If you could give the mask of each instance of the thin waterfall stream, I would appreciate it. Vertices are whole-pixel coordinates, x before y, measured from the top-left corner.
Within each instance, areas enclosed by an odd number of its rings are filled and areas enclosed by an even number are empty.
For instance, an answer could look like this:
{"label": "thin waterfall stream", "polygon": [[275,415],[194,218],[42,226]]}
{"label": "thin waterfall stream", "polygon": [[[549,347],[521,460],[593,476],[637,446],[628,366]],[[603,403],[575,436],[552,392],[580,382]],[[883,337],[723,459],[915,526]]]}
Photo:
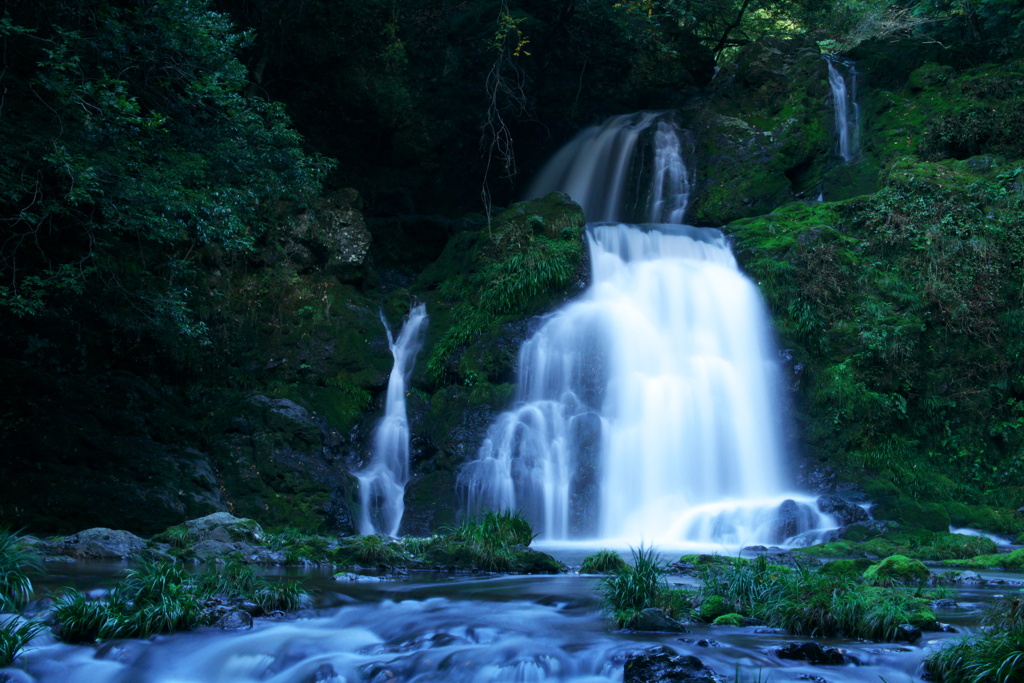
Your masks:
{"label": "thin waterfall stream", "polygon": [[396,340],[382,314],[381,319],[385,327],[390,348],[394,358],[394,365],[389,379],[385,402],[385,413],[374,433],[370,464],[358,474],[361,509],[360,534],[382,533],[397,537],[404,512],[404,494],[409,475],[409,442],[410,434],[405,397],[409,377],[422,343],[422,335],[428,320],[425,304],[417,304],[412,307]]}
{"label": "thin waterfall stream", "polygon": [[857,73],[854,63],[850,61],[844,62],[833,56],[826,56],[825,60],[828,66],[829,81],[833,103],[838,152],[846,163],[856,160],[860,154],[860,111],[857,99]]}
{"label": "thin waterfall stream", "polygon": [[[584,295],[551,315],[520,351],[516,401],[491,427],[476,459],[460,473],[460,488],[469,515],[484,509],[519,509],[535,524],[543,540],[596,540],[606,543],[708,544],[735,547],[755,543],[786,543],[811,530],[833,526],[807,496],[792,492],[782,434],[782,399],[777,358],[764,306],[756,287],[738,268],[726,238],[719,230],[682,225],[693,179],[684,162],[686,133],[677,129],[668,113],[647,112],[610,119],[605,125],[584,131],[553,158],[531,189],[531,196],[562,189],[582,204],[589,221],[587,235],[593,282]],[[618,221],[631,218],[657,222],[631,224]],[[637,190],[637,177],[647,188]]]}

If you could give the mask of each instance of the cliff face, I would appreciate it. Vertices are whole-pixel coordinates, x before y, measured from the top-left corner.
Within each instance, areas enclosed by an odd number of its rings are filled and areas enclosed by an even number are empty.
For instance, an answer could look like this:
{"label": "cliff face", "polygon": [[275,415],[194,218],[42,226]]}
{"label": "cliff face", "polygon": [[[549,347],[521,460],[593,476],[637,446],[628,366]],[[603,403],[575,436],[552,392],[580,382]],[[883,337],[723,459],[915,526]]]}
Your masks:
{"label": "cliff face", "polygon": [[[586,275],[580,208],[558,195],[512,207],[489,222],[477,214],[454,218],[363,208],[357,193],[343,190],[300,212],[281,206],[280,228],[246,259],[213,250],[203,254],[203,288],[195,294],[197,317],[206,327],[205,346],[140,338],[111,349],[102,324],[81,303],[65,320],[14,321],[3,329],[0,519],[43,532],[107,526],[150,532],[221,509],[265,524],[352,533],[359,515],[354,472],[364,466],[392,364],[380,315],[396,328],[413,300],[426,301],[430,322],[407,400],[412,428],[412,471],[403,532],[424,533],[455,521],[455,475],[476,450],[489,423],[511,398],[517,350],[540,315],[582,290]],[[766,39],[746,47],[696,98],[676,102],[696,141],[697,191],[690,219],[700,225],[726,225],[741,261],[767,297],[791,374],[795,440],[802,445],[810,485],[875,498],[879,514],[914,524],[925,514],[996,531],[1017,531],[1024,431],[1024,384],[1020,380],[1024,314],[1019,269],[1024,249],[1024,124],[1021,62],[970,67],[944,62],[932,45],[864,46],[854,55],[860,75],[861,149],[850,162],[837,155],[827,65],[814,43]],[[629,82],[631,102],[642,89],[651,107],[663,107],[655,89]]]}

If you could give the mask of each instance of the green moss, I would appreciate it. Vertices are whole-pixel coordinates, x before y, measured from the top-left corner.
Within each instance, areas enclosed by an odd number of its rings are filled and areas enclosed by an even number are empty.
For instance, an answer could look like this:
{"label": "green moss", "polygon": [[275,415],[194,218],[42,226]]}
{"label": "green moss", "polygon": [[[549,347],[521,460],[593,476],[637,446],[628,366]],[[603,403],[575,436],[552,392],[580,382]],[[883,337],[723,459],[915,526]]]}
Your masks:
{"label": "green moss", "polygon": [[718,595],[711,595],[701,601],[698,612],[699,617],[706,622],[713,622],[720,617],[732,613],[731,606],[727,604],[724,598]]}
{"label": "green moss", "polygon": [[714,619],[712,625],[731,626],[736,627],[744,625],[744,618],[742,615],[734,613],[727,614],[724,614]]}
{"label": "green moss", "polygon": [[927,580],[930,575],[928,568],[920,561],[911,559],[901,555],[893,555],[870,567],[865,570],[863,576],[868,583],[878,586],[886,586],[920,584]]}

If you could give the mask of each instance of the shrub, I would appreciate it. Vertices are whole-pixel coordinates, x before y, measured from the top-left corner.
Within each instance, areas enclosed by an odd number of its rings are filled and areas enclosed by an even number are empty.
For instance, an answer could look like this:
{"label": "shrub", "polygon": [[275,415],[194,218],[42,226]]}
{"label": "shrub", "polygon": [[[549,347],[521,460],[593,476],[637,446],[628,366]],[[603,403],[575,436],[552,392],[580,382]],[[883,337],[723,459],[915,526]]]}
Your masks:
{"label": "shrub", "polygon": [[621,557],[618,553],[608,550],[601,550],[583,559],[579,574],[608,574],[618,571],[626,566],[626,562]]}

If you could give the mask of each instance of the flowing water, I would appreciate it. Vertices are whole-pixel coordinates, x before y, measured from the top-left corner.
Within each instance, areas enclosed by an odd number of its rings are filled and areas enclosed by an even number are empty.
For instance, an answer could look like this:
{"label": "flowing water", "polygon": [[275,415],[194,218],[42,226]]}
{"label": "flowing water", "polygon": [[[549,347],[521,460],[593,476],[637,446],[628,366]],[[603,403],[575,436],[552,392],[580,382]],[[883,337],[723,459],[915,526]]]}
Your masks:
{"label": "flowing water", "polygon": [[843,62],[832,56],[827,56],[826,59],[833,102],[835,122],[838,140],[838,153],[848,163],[856,159],[860,152],[860,120],[859,105],[857,101],[857,72],[853,62]]}
{"label": "flowing water", "polygon": [[[682,226],[692,182],[684,161],[687,136],[663,113],[649,112],[619,117],[584,132],[554,157],[530,191],[535,195],[561,189],[581,203],[589,220],[587,234],[593,281],[585,295],[550,316],[521,350],[515,407],[500,416],[491,427],[476,459],[460,473],[460,488],[469,514],[485,509],[519,509],[532,521],[544,540],[597,539],[608,545],[647,543],[737,547],[753,543],[784,543],[800,534],[832,524],[805,496],[791,492],[782,437],[778,365],[765,312],[757,287],[740,272],[725,236],[719,230]],[[669,222],[629,224],[614,221],[636,218]]]}
{"label": "flowing water", "polygon": [[[0,680],[16,683],[312,683],[316,682],[469,683],[590,683],[622,681],[623,664],[627,655],[659,644],[697,657],[721,675],[747,681],[770,679],[774,683],[825,679],[833,683],[886,680],[890,683],[920,681],[920,665],[929,650],[952,636],[932,633],[915,645],[815,639],[823,644],[844,648],[858,665],[817,666],[779,658],[774,650],[786,643],[808,640],[756,627],[689,626],[688,634],[610,632],[596,598],[598,579],[584,576],[468,578],[431,577],[376,583],[341,583],[306,575],[322,589],[317,606],[283,621],[257,619],[253,630],[225,631],[214,628],[144,640],[109,641],[97,647],[60,644],[43,638],[15,667],[0,670]],[[993,589],[973,589],[957,596],[961,609],[938,616],[969,631]],[[80,578],[74,582],[84,589],[97,584],[94,578]]]}
{"label": "flowing water", "polygon": [[428,320],[425,304],[419,304],[412,307],[396,341],[382,315],[394,363],[387,389],[384,416],[378,425],[374,434],[371,461],[367,468],[356,474],[359,481],[361,510],[360,533],[365,534],[383,533],[392,536],[397,536],[404,511],[404,493],[409,475],[409,440],[410,436],[405,397],[409,376],[422,343],[422,334]]}

